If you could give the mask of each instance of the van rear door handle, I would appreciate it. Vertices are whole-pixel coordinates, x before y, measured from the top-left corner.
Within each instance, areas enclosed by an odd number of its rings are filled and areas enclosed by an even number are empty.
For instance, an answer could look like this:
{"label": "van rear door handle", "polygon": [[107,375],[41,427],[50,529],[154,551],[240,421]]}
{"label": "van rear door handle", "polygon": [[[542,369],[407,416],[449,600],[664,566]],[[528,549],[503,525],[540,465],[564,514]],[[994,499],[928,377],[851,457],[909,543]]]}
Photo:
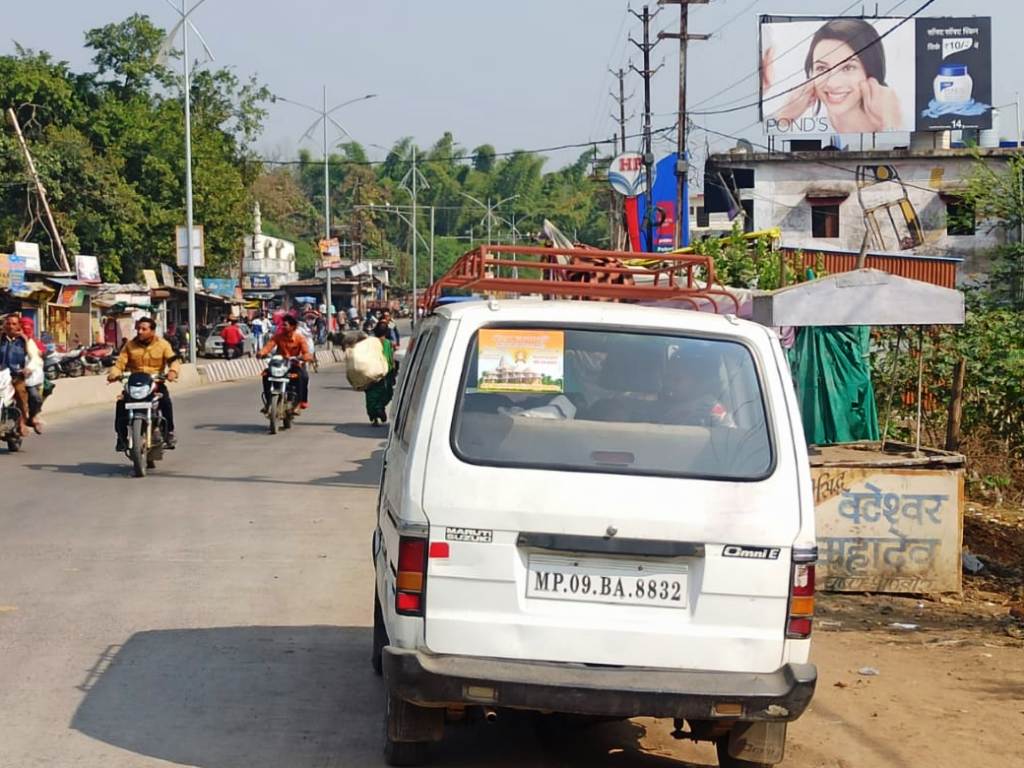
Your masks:
{"label": "van rear door handle", "polygon": [[705,557],[705,545],[701,543],[674,541],[621,538],[528,532],[521,532],[516,540],[518,547],[569,552],[660,557]]}

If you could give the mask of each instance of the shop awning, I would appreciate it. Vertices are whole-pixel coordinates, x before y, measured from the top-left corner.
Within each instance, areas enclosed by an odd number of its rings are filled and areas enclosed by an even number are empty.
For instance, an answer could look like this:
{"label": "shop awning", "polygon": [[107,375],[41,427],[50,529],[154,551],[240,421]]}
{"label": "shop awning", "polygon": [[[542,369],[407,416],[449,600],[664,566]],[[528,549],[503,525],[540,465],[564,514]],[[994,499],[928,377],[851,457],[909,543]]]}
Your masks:
{"label": "shop awning", "polygon": [[960,291],[893,275],[879,270],[865,269],[846,272],[795,285],[754,297],[752,319],[760,324],[772,327],[921,325],[962,325],[965,318],[964,296]]}
{"label": "shop awning", "polygon": [[31,301],[39,301],[47,299],[55,293],[53,289],[41,282],[26,282],[21,284],[20,288],[11,292],[14,297],[19,299]]}
{"label": "shop awning", "polygon": [[55,302],[51,302],[51,306],[67,308],[75,308],[83,306],[87,295],[85,288],[74,285],[62,287]]}

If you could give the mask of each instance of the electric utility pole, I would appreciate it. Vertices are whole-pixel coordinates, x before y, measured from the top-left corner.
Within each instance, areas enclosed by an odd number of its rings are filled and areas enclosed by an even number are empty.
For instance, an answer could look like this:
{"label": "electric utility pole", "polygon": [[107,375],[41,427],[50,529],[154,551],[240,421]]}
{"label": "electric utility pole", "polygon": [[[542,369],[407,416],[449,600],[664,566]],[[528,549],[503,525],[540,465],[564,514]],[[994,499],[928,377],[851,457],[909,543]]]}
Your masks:
{"label": "electric utility pole", "polygon": [[[616,144],[619,144],[621,153],[626,153],[626,128],[627,122],[626,109],[626,102],[636,94],[626,97],[624,88],[625,74],[624,69],[620,68],[616,71],[612,70],[608,71],[618,79],[618,96],[613,92],[609,94],[618,104],[618,115],[612,115],[612,119],[617,119],[619,126],[618,141],[613,142],[613,151]],[[621,198],[614,193],[610,196],[611,216],[610,234],[611,238],[611,247],[616,250],[623,248],[622,205]]]}
{"label": "electric utility pole", "polygon": [[621,67],[617,71],[609,70],[610,73],[618,79],[618,95],[611,93],[611,97],[619,104],[618,116],[612,115],[612,119],[617,119],[619,124],[619,135],[621,138],[621,152],[626,152],[626,130],[627,118],[625,108],[627,100],[634,98],[635,93],[627,97],[624,92],[624,86],[625,72]]}
{"label": "electric utility pole", "polygon": [[399,184],[409,192],[412,200],[410,225],[412,232],[412,324],[414,329],[417,324],[417,297],[418,267],[417,263],[418,253],[417,247],[418,227],[418,193],[420,184],[425,188],[430,188],[429,184],[419,171],[417,165],[417,148],[414,143],[412,147],[411,167]]}
{"label": "electric utility pole", "polygon": [[687,59],[687,44],[689,40],[707,40],[711,36],[703,34],[689,34],[688,29],[689,5],[708,4],[709,0],[658,0],[659,5],[680,5],[680,31],[676,33],[663,32],[659,34],[659,39],[677,39],[679,43],[679,102],[678,111],[676,175],[677,185],[676,219],[674,235],[674,247],[678,249],[683,246],[684,222],[688,224],[689,210],[687,195],[688,158],[686,141],[687,129],[686,79]]}
{"label": "electric utility pole", "polygon": [[630,37],[630,41],[643,53],[643,69],[638,69],[630,63],[630,68],[644,79],[643,153],[646,187],[645,195],[646,207],[644,221],[647,247],[650,252],[654,252],[654,236],[653,169],[654,160],[651,130],[651,79],[656,72],[661,69],[661,65],[652,71],[650,63],[650,54],[657,43],[650,40],[650,23],[659,13],[660,9],[652,15],[649,11],[649,6],[644,5],[641,13],[629,10],[635,17],[641,20],[643,27],[643,42],[639,43]]}
{"label": "electric utility pole", "polygon": [[36,169],[26,141],[23,135],[14,108],[8,108],[7,115],[13,127],[25,158],[28,169],[36,187],[37,193],[44,209],[53,239],[55,251],[52,255],[57,264],[66,272],[70,271],[70,265],[65,249],[50,208],[45,188]]}

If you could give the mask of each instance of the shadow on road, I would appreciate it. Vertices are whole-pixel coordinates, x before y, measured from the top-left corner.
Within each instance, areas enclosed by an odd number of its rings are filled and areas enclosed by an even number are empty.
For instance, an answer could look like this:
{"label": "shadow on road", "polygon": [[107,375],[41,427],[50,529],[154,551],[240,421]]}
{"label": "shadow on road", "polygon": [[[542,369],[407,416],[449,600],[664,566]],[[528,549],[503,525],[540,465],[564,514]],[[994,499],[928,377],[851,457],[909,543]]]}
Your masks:
{"label": "shadow on road", "polygon": [[[86,694],[73,717],[71,727],[91,737],[132,752],[199,768],[321,768],[326,765],[380,765],[378,736],[382,697],[380,684],[367,662],[371,641],[369,628],[317,627],[234,627],[140,632],[104,652],[79,688]],[[332,756],[344,756],[342,762],[326,762]]]}
{"label": "shadow on road", "polygon": [[130,466],[125,462],[114,463],[98,462],[79,462],[81,463],[64,465],[50,463],[26,464],[25,468],[37,471],[65,474],[71,474],[92,477],[107,477],[124,475],[130,472]]}
{"label": "shadow on road", "polygon": [[201,424],[194,427],[195,430],[226,432],[241,434],[261,434],[269,432],[266,423],[259,424],[255,423],[237,423],[235,424]]}
{"label": "shadow on road", "polygon": [[[156,476],[165,478],[200,482],[235,483],[251,483],[275,485],[291,485],[305,487],[312,485],[335,487],[377,487],[380,479],[383,449],[377,448],[370,456],[350,462],[355,468],[341,470],[331,475],[307,480],[279,478],[262,475],[208,475],[192,474],[161,469]],[[92,462],[81,462],[76,464],[25,464],[25,468],[42,472],[76,475],[88,477],[130,476],[130,466],[126,463],[115,464]]]}
{"label": "shadow on road", "polygon": [[[265,626],[146,631],[133,634],[123,645],[107,647],[78,687],[85,695],[73,717],[70,727],[92,738],[134,753],[198,768],[368,768],[383,766],[380,737],[383,712],[383,687],[368,665],[372,631],[362,627],[287,627]],[[495,726],[474,722],[449,725],[443,742],[435,746],[433,765],[440,767],[498,766],[654,768],[693,768],[694,764],[644,752],[637,742],[644,736],[644,726],[629,722],[575,729],[537,727],[537,718],[527,713],[503,712]]]}
{"label": "shadow on road", "polygon": [[387,438],[388,434],[388,427],[384,425],[375,426],[367,422],[360,422],[356,423],[347,423],[334,425],[335,432],[349,436],[360,438],[375,438],[383,440]]}

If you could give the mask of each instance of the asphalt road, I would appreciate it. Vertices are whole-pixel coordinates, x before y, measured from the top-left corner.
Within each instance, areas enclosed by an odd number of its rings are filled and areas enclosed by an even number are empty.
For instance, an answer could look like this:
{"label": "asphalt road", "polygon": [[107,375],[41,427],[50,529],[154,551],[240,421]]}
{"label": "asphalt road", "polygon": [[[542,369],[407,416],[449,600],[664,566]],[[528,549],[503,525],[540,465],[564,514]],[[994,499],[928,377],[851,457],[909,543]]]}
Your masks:
{"label": "asphalt road", "polygon": [[[313,377],[312,406],[289,433],[266,435],[254,381],[193,390],[175,397],[179,444],[147,479],[132,479],[126,459],[113,451],[112,410],[95,408],[53,419],[44,437],[27,439],[24,452],[0,459],[0,768],[46,766],[96,768],[183,765],[205,768],[316,768],[381,766],[382,690],[369,665],[372,583],[369,548],[384,432],[366,424],[361,395],[349,389],[338,366]],[[541,728],[528,716],[503,716],[497,725],[457,724],[434,753],[436,766],[633,766],[659,768],[714,764],[713,750],[681,744],[671,759],[643,749],[645,725],[624,722],[575,734]]]}

